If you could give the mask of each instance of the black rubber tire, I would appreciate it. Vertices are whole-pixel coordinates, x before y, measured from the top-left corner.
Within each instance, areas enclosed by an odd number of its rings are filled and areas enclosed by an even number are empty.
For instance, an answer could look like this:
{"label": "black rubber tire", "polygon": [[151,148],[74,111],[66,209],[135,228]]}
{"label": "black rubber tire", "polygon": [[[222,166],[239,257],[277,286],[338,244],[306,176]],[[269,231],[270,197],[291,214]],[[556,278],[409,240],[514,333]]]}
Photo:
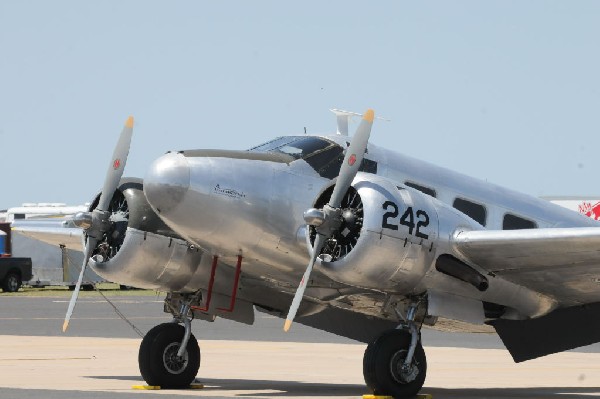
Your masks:
{"label": "black rubber tire", "polygon": [[145,336],[140,346],[138,359],[140,372],[147,384],[151,386],[158,386],[173,389],[189,387],[194,381],[200,366],[200,350],[196,339],[193,334],[191,335],[186,348],[187,362],[177,373],[173,373],[166,364],[165,358],[165,354],[178,349],[184,335],[185,327],[175,323],[165,323],[156,326],[149,331]]}
{"label": "black rubber tire", "polygon": [[415,379],[408,383],[403,383],[397,380],[392,373],[392,360],[395,354],[409,349],[411,338],[410,334],[402,330],[391,330],[384,333],[371,343],[366,348],[363,360],[363,373],[367,387],[375,395],[383,395],[392,396],[395,398],[411,398],[418,394],[425,382],[427,367],[425,353],[419,339],[413,359],[413,365],[417,365],[419,372]]}
{"label": "black rubber tire", "polygon": [[2,284],[2,288],[4,292],[17,292],[21,286],[23,284],[19,275],[15,273],[9,273],[5,278]]}

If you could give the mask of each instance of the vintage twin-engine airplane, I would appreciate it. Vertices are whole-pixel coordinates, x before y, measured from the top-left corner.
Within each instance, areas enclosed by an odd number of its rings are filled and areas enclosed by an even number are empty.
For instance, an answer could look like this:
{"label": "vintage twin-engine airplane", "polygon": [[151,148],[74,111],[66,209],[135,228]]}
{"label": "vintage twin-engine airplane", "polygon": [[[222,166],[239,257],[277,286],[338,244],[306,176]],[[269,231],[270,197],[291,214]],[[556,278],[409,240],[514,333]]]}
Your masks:
{"label": "vintage twin-engine airplane", "polygon": [[[191,319],[213,320],[220,316],[252,325],[255,309],[284,317],[286,332],[294,321],[367,343],[363,365],[366,384],[373,393],[410,398],[424,385],[427,366],[419,329],[424,325],[446,331],[497,332],[517,362],[600,341],[600,232],[598,222],[556,205],[465,176],[368,143],[374,112],[368,109],[350,142],[347,134],[349,113],[338,110],[338,134],[327,136],[304,135],[278,138],[246,151],[198,150],[171,152],[154,161],[144,179],[122,179],[134,122],[129,117],[109,166],[104,187],[87,212],[76,215],[71,228],[42,231],[22,228],[20,232],[46,241],[81,246],[81,231],[86,238],[81,278],[88,263],[101,277],[122,284],[168,292],[164,310],[172,314],[175,322],[158,325],[146,334],[139,348],[140,373],[150,386],[185,387],[195,379],[200,366],[200,350],[190,328]],[[66,329],[78,295],[79,283],[71,300],[64,325]]]}

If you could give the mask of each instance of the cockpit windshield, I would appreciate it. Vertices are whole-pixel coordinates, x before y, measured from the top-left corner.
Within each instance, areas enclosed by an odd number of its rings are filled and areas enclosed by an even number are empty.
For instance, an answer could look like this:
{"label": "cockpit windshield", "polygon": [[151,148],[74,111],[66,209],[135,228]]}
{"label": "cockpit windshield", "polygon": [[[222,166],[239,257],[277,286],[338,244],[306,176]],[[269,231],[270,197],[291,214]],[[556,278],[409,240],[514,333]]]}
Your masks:
{"label": "cockpit windshield", "polygon": [[[320,176],[327,178],[332,179],[338,176],[343,160],[344,155],[343,148],[334,142],[322,138],[311,136],[288,136],[286,137],[280,137],[251,149],[248,151],[255,152],[268,152],[283,153],[291,156],[296,159],[302,159],[308,163]],[[376,173],[376,162],[375,167],[365,171]],[[364,165],[361,165],[361,170],[364,170]],[[364,161],[371,162],[365,159]]]}
{"label": "cockpit windshield", "polygon": [[332,179],[338,175],[343,159],[343,149],[338,144],[321,138],[310,136],[291,136],[287,137],[281,137],[253,148],[249,151],[262,152],[277,152],[286,154],[298,159],[303,159],[318,173],[324,177]]}
{"label": "cockpit windshield", "polygon": [[249,151],[258,152],[278,152],[290,155],[297,159],[304,159],[325,148],[335,144],[325,140],[315,137],[291,136],[289,137],[281,137],[253,148]]}

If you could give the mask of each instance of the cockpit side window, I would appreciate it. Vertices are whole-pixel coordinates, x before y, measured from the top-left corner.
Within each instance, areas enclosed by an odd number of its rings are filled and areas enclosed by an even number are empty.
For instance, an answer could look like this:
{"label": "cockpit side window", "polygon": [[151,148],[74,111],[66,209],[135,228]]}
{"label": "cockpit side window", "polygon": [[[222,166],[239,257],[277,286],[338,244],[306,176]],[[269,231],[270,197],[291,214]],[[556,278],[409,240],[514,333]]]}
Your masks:
{"label": "cockpit side window", "polygon": [[365,172],[366,173],[377,174],[378,166],[377,162],[366,158],[363,158],[359,171]]}
{"label": "cockpit side window", "polygon": [[336,145],[334,145],[315,153],[305,159],[306,162],[321,176],[330,179],[332,179],[338,176],[344,156],[342,148]]}

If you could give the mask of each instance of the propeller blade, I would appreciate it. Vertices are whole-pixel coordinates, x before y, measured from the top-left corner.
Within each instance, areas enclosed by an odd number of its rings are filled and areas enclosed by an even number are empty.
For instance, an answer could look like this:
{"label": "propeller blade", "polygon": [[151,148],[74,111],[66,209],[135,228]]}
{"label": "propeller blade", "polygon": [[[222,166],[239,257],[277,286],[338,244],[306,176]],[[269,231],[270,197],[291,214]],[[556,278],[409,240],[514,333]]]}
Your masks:
{"label": "propeller blade", "polygon": [[87,243],[84,248],[84,259],[79,276],[78,280],[71,298],[63,326],[63,333],[67,330],[72,314],[74,310],[85,271],[93,250],[104,233],[108,222],[108,208],[114,193],[117,188],[123,174],[127,159],[130,147],[133,129],[134,118],[129,116],[122,131],[113,153],[112,159],[107,171],[99,203],[96,209],[101,212],[99,219],[93,216],[97,213],[80,213],[75,216],[73,220],[75,225],[82,228],[87,231]]}
{"label": "propeller blade", "polygon": [[312,256],[307,268],[298,287],[287,315],[284,327],[284,331],[287,332],[290,328],[299,307],[304,294],[305,289],[308,283],[310,276],[312,270],[317,257],[320,253],[325,243],[325,237],[318,233],[315,238]]}
{"label": "propeller blade", "polygon": [[63,332],[66,332],[71,317],[76,304],[84,274],[86,268],[90,257],[92,249],[96,246],[98,240],[92,237],[88,237],[88,241],[85,247],[84,252],[84,259],[79,276],[78,280],[72,295],[68,308],[63,326]]}
{"label": "propeller blade", "polygon": [[124,168],[127,160],[132,136],[132,132],[134,120],[132,116],[129,116],[122,131],[113,153],[106,175],[104,184],[97,209],[103,211],[107,211],[114,192],[117,188],[123,173]]}
{"label": "propeller blade", "polygon": [[359,169],[366,151],[369,138],[374,117],[374,110],[368,109],[363,116],[361,122],[352,138],[351,143],[346,152],[342,166],[328,205],[333,208],[339,208],[342,200],[345,194],[350,187],[353,180]]}

